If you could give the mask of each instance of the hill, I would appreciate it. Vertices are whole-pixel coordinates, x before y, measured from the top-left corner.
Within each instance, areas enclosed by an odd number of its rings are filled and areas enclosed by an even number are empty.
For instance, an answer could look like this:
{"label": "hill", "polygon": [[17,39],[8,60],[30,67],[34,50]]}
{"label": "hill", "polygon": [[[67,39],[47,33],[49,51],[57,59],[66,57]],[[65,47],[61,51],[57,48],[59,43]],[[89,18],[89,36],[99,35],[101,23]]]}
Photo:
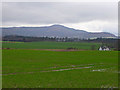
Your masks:
{"label": "hill", "polygon": [[2,34],[3,36],[10,35],[16,35],[27,36],[42,37],[46,36],[49,37],[61,37],[59,38],[63,37],[78,38],[99,38],[103,37],[105,38],[110,37],[114,37],[112,38],[116,37],[115,35],[107,32],[98,32],[96,33],[88,32],[84,30],[79,30],[63,26],[64,25],[51,25],[53,26],[38,27],[16,27],[2,28]]}

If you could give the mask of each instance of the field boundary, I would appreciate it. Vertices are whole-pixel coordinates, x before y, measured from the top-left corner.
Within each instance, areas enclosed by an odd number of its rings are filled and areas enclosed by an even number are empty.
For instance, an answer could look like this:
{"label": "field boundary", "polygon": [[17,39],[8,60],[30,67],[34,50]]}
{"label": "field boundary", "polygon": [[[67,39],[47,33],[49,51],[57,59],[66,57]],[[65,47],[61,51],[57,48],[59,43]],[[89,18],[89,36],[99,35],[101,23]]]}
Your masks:
{"label": "field boundary", "polygon": [[15,50],[34,50],[47,51],[86,51],[88,50],[80,49],[21,49],[9,48],[0,48],[1,49],[12,50],[10,49]]}

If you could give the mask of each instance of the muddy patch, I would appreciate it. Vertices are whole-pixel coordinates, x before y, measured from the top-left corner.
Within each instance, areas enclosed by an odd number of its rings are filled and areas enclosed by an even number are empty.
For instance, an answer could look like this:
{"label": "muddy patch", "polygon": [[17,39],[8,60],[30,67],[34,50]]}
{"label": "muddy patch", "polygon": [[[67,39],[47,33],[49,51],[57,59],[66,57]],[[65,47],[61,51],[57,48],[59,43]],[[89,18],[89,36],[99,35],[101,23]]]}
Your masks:
{"label": "muddy patch", "polygon": [[[71,50],[67,49],[24,49],[20,48],[22,49],[17,49],[18,50],[34,50],[47,51],[62,51],[60,52],[64,51],[66,52],[73,51],[85,51],[87,50],[77,49],[69,49]],[[16,50],[16,48],[0,48],[1,49],[15,49]]]}
{"label": "muddy patch", "polygon": [[48,51],[84,51],[86,50],[76,49],[24,49],[27,50],[35,50]]}

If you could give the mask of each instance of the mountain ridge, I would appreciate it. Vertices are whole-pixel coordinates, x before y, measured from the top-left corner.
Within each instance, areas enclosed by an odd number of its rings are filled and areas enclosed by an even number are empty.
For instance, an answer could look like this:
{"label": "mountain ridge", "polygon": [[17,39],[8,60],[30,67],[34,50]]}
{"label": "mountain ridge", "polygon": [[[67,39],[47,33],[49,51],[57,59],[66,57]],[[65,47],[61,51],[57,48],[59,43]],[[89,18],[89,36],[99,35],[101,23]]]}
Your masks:
{"label": "mountain ridge", "polygon": [[65,37],[76,38],[74,37],[79,38],[92,38],[97,37],[95,38],[106,37],[116,37],[115,35],[108,32],[88,32],[84,30],[81,30],[67,27],[62,25],[55,24],[50,26],[34,27],[12,27],[2,28],[2,34],[3,36],[10,35],[15,35],[30,36],[42,37],[44,36],[53,37],[51,36],[58,37]]}

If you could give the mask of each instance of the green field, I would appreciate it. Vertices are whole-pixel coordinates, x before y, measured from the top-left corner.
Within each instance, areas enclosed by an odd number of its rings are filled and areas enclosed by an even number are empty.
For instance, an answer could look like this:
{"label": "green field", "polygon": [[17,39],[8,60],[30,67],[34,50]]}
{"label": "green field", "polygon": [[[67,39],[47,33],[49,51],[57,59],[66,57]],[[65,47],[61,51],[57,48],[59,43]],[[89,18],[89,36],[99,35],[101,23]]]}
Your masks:
{"label": "green field", "polygon": [[66,49],[72,47],[73,48],[82,49],[86,49],[90,50],[93,45],[95,45],[95,49],[98,49],[101,45],[101,43],[89,43],[85,42],[87,43],[83,42],[85,43],[81,42],[83,43],[79,42],[24,42],[26,43],[23,42],[19,43],[21,42],[17,43],[19,42],[15,43],[9,43],[5,42],[7,43],[4,42],[3,44],[3,48],[8,48],[23,49]]}
{"label": "green field", "polygon": [[[64,52],[50,51],[30,50],[26,50],[20,49],[22,50],[13,49],[15,50],[9,49],[11,50],[3,50],[2,56],[3,55],[2,65],[3,71],[2,69],[3,74],[2,79],[2,84],[3,88],[103,88],[118,87],[118,52],[116,51],[74,51]],[[38,46],[37,43],[33,44],[26,43],[24,44],[26,45],[21,44],[21,45],[16,44],[11,44],[10,48],[11,47],[15,46],[17,48],[24,48],[22,47],[30,48],[30,46],[34,47],[35,44],[37,48],[40,44]],[[79,48],[79,43],[74,43],[74,45],[76,44]],[[7,46],[7,44],[3,44],[3,48]],[[56,48],[58,48],[57,44],[56,46],[55,44]],[[48,44],[52,47],[50,43]],[[45,43],[44,45],[41,45],[42,46],[44,47]],[[66,48],[66,46],[63,47]]]}

